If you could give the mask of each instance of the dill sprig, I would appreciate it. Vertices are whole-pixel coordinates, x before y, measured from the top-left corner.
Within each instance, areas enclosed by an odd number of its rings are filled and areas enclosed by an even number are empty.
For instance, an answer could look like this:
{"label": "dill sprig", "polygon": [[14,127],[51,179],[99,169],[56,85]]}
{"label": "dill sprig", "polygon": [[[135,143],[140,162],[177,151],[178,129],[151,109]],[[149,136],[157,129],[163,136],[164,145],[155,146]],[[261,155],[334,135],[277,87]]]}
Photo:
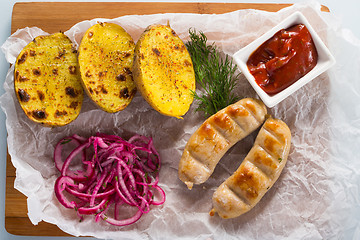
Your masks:
{"label": "dill sprig", "polygon": [[196,30],[189,29],[190,40],[185,44],[191,56],[194,68],[196,81],[204,91],[203,93],[199,95],[194,91],[192,93],[196,101],[197,99],[198,105],[196,111],[200,111],[204,112],[206,116],[209,116],[237,101],[240,98],[234,94],[233,91],[237,83],[238,74],[235,76],[236,67],[233,63],[231,57],[225,54],[225,58],[221,58],[216,46],[214,43],[210,45],[207,44],[207,38],[203,32],[196,33]]}

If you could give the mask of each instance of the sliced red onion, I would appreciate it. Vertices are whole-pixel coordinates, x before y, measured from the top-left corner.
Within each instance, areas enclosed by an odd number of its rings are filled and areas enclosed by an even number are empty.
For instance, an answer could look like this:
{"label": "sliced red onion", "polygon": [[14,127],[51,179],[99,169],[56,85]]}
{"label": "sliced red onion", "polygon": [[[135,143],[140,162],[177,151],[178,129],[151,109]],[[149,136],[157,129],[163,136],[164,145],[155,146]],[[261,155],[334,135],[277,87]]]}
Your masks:
{"label": "sliced red onion", "polygon": [[140,218],[143,214],[141,210],[139,210],[145,207],[145,203],[143,201],[139,209],[135,214],[135,215],[127,219],[117,220],[114,218],[109,217],[104,214],[101,214],[101,217],[107,222],[113,225],[120,226],[124,226],[132,224],[139,220]]}
{"label": "sliced red onion", "polygon": [[104,198],[98,205],[90,207],[80,207],[77,209],[78,213],[84,215],[88,215],[97,214],[99,210],[100,209],[105,206],[106,202],[110,200],[106,199],[108,198]]}
{"label": "sliced red onion", "polygon": [[[158,177],[161,164],[159,153],[155,150],[152,139],[140,135],[136,135],[126,141],[118,136],[99,133],[94,136],[87,138],[76,135],[66,137],[58,142],[55,148],[54,157],[56,168],[61,172],[61,176],[56,180],[54,189],[56,197],[63,206],[77,210],[78,215],[82,220],[84,215],[95,215],[95,221],[102,219],[111,224],[119,226],[123,226],[131,224],[139,220],[142,215],[149,212],[151,205],[162,205],[165,201],[165,193],[158,185]],[[119,211],[119,205],[126,204],[138,209],[132,217],[126,219],[119,219],[118,215]],[[75,157],[80,154],[82,167],[85,170],[73,170],[69,167]],[[71,142],[74,143],[74,148],[64,160],[62,157],[63,145]],[[159,201],[153,201],[154,191],[159,191],[161,198]],[[114,209],[111,213],[109,209]]]}
{"label": "sliced red onion", "polygon": [[67,208],[74,208],[76,207],[76,203],[73,201],[70,202],[64,195],[63,193],[66,189],[67,184],[68,185],[70,185],[74,186],[75,184],[74,180],[71,178],[66,176],[62,176],[58,178],[55,183],[55,192],[56,196],[61,204]]}

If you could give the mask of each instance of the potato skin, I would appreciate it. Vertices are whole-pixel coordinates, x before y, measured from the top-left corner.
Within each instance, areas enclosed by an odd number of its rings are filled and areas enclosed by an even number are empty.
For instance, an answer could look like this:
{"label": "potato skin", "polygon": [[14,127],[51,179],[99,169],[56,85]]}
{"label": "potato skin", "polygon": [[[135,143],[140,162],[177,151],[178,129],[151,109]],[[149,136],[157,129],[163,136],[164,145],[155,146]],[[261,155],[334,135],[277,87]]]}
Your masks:
{"label": "potato skin", "polygon": [[143,33],[137,43],[135,49],[135,53],[133,69],[133,75],[137,88],[148,103],[156,110],[162,114],[169,116],[180,118],[188,111],[193,100],[193,96],[191,91],[195,91],[195,76],[191,58],[184,44],[174,31],[168,26],[158,24],[154,25],[150,25]]}
{"label": "potato skin", "polygon": [[131,69],[133,64],[134,50],[135,44],[131,36],[119,25],[105,22],[96,24],[89,28],[85,33],[81,41],[79,48],[79,61],[81,77],[85,91],[90,98],[103,110],[110,113],[118,112],[126,108],[132,100],[136,92],[136,87],[132,77]]}
{"label": "potato skin", "polygon": [[67,36],[62,33],[56,33],[51,35],[37,37],[22,50],[16,60],[14,74],[14,88],[20,104],[26,115],[33,121],[49,127],[63,126],[76,119],[80,112],[83,100],[83,89],[81,84],[76,50],[74,49],[71,41]]}

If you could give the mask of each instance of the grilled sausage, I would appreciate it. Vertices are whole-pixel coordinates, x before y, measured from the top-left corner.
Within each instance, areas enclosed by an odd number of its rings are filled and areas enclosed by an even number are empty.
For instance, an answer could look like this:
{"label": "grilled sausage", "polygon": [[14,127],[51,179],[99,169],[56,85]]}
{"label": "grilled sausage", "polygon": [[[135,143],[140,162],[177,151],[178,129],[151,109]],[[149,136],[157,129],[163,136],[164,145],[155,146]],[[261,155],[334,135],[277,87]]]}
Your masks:
{"label": "grilled sausage", "polygon": [[263,126],[260,130],[256,139],[254,145],[234,174],[223,183],[219,187],[215,192],[212,199],[213,205],[213,209],[209,212],[212,217],[216,211],[221,218],[232,218],[237,217],[253,208],[260,200],[264,195],[272,186],[278,178],[286,163],[290,148],[291,133],[288,127],[283,121],[270,118],[265,121]]}
{"label": "grilled sausage", "polygon": [[228,150],[232,146],[258,128],[264,122],[267,111],[265,105],[259,100],[249,98],[245,98],[221,110],[207,119],[190,138],[185,148],[179,164],[179,169],[178,173],[180,180],[184,182],[190,190],[194,184],[200,184],[205,182],[213,172],[217,164],[221,158]]}

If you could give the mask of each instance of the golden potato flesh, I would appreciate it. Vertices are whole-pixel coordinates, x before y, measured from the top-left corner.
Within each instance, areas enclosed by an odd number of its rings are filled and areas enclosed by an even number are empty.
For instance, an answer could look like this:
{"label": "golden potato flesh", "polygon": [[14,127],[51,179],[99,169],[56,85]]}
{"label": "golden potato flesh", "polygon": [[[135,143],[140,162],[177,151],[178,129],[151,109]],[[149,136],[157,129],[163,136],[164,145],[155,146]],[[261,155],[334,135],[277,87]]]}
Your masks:
{"label": "golden potato flesh", "polygon": [[143,33],[137,43],[135,49],[135,55],[133,69],[133,76],[137,87],[140,91],[142,95],[153,108],[164,115],[176,117],[180,118],[188,111],[190,106],[193,101],[193,96],[191,90],[195,92],[195,78],[193,66],[191,58],[183,42],[169,26],[161,25],[151,25]]}
{"label": "golden potato flesh", "polygon": [[61,32],[46,36],[40,36],[36,38],[21,51],[15,63],[14,84],[16,95],[22,108],[28,117],[35,122],[49,126],[62,126],[67,124],[76,119],[80,112],[83,99],[83,89],[81,84],[76,50],[73,48],[71,40]]}
{"label": "golden potato flesh", "polygon": [[127,107],[133,98],[136,91],[135,84],[133,80],[131,70],[133,63],[134,52],[135,44],[129,34],[119,25],[111,23],[98,23],[89,28],[84,35],[81,41],[79,49],[79,62],[82,82],[87,95],[103,110],[111,113],[120,111]]}

